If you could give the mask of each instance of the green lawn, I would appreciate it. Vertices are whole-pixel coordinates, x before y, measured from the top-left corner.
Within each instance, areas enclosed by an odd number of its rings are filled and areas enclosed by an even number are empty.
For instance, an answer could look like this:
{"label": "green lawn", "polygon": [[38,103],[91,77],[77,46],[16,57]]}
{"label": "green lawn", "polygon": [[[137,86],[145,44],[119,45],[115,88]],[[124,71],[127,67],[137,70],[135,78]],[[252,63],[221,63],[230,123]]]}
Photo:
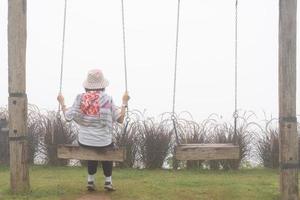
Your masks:
{"label": "green lawn", "polygon": [[[227,172],[223,171],[193,170],[183,170],[179,171],[165,170],[148,170],[126,169],[114,169],[113,180],[118,191],[108,194],[114,200],[192,200],[196,199],[203,200],[271,200],[278,199],[278,172],[274,170],[258,169],[245,169],[238,171],[231,171]],[[46,200],[55,200],[59,199],[66,200],[70,200],[75,199],[86,193],[86,169],[79,167],[49,167],[35,166],[30,168],[31,186],[31,193],[20,195],[12,195],[9,191],[9,169],[4,167],[0,167],[0,199],[6,200],[15,199],[24,199],[33,200],[37,199]],[[99,169],[97,177],[97,190],[102,191],[103,178],[101,169]]]}

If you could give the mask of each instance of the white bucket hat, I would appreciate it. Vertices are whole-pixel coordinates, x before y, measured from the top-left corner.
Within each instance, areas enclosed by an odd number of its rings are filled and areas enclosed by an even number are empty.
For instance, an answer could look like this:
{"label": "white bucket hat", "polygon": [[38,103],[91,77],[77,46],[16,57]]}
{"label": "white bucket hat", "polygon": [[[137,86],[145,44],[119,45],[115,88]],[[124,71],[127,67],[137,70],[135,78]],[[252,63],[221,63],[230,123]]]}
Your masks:
{"label": "white bucket hat", "polygon": [[87,78],[83,83],[83,87],[87,89],[99,89],[106,88],[109,84],[108,80],[105,79],[102,71],[98,69],[93,69],[88,72]]}

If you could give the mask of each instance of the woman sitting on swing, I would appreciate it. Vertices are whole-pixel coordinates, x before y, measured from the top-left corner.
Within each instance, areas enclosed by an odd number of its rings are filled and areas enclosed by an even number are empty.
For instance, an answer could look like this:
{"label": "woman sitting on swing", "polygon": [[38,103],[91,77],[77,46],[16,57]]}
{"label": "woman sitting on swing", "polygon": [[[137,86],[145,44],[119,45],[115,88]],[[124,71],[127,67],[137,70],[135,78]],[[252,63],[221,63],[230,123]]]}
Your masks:
{"label": "woman sitting on swing", "polygon": [[[88,72],[87,78],[82,85],[85,89],[85,93],[77,95],[74,104],[68,110],[64,102],[64,98],[61,93],[57,98],[60,104],[66,120],[70,121],[74,120],[79,126],[78,143],[82,146],[87,147],[106,148],[108,147],[115,148],[112,138],[113,122],[123,123],[126,109],[129,97],[126,91],[123,97],[123,102],[120,112],[115,106],[111,97],[105,93],[105,89],[109,84],[105,78],[101,70],[95,69]],[[113,161],[102,161],[102,166],[105,179],[104,188],[109,191],[114,191],[112,183],[112,175]],[[95,191],[95,175],[97,171],[98,161],[88,161],[88,168],[87,187],[89,191]]]}

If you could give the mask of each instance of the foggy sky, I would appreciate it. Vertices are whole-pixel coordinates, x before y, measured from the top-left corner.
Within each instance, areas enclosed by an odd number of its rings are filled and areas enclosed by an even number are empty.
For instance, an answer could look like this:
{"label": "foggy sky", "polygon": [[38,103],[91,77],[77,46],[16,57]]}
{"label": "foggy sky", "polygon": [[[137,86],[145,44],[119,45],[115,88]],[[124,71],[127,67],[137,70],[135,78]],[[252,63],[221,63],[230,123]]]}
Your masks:
{"label": "foggy sky", "polygon": [[[232,116],[234,105],[234,12],[235,0],[182,0],[179,40],[177,89],[176,98],[176,112],[188,111],[198,120],[205,118],[212,113],[216,113],[228,118]],[[129,107],[141,110],[146,110],[147,116],[155,116],[172,110],[172,102],[175,44],[176,17],[177,1],[173,0],[125,0],[125,16],[127,44],[128,85],[131,98]],[[101,68],[110,83],[107,92],[111,94],[117,104],[121,104],[121,97],[124,91],[124,79],[121,12],[121,1],[77,0],[68,0],[63,91],[68,105],[72,104],[76,94],[83,91],[82,84],[88,70],[94,68]],[[262,117],[263,111],[276,117],[278,113],[278,55],[278,1],[270,0],[240,0],[239,6],[238,27],[238,108],[242,110],[252,110]],[[41,108],[51,110],[57,109],[56,97],[59,89],[59,80],[64,0],[27,0],[28,29],[27,48],[27,91],[29,102],[37,105]],[[0,1],[0,106],[6,106],[8,94],[7,85],[7,1]],[[299,99],[297,109],[299,115]]]}

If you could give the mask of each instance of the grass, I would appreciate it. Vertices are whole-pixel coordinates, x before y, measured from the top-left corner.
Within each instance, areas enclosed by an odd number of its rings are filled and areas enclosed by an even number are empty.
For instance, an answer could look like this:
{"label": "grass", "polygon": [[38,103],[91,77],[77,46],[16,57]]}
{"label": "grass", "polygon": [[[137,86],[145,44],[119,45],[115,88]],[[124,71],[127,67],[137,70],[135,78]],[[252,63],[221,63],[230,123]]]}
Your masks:
{"label": "grass", "polygon": [[[278,199],[278,172],[275,170],[259,169],[245,169],[238,171],[219,171],[197,170],[184,170],[180,171],[164,170],[149,170],[127,169],[114,169],[113,176],[114,185],[117,187],[117,191],[108,195],[114,200],[195,200],[271,200]],[[86,169],[79,167],[54,167],[34,166],[30,168],[31,186],[31,192],[20,195],[14,195],[9,192],[9,169],[6,167],[0,167],[0,199],[7,200],[28,200],[34,200],[38,199],[43,200],[71,200],[81,196],[87,193],[85,189],[86,179]],[[102,185],[103,181],[102,170],[99,169],[97,176],[98,190],[103,192]]]}

